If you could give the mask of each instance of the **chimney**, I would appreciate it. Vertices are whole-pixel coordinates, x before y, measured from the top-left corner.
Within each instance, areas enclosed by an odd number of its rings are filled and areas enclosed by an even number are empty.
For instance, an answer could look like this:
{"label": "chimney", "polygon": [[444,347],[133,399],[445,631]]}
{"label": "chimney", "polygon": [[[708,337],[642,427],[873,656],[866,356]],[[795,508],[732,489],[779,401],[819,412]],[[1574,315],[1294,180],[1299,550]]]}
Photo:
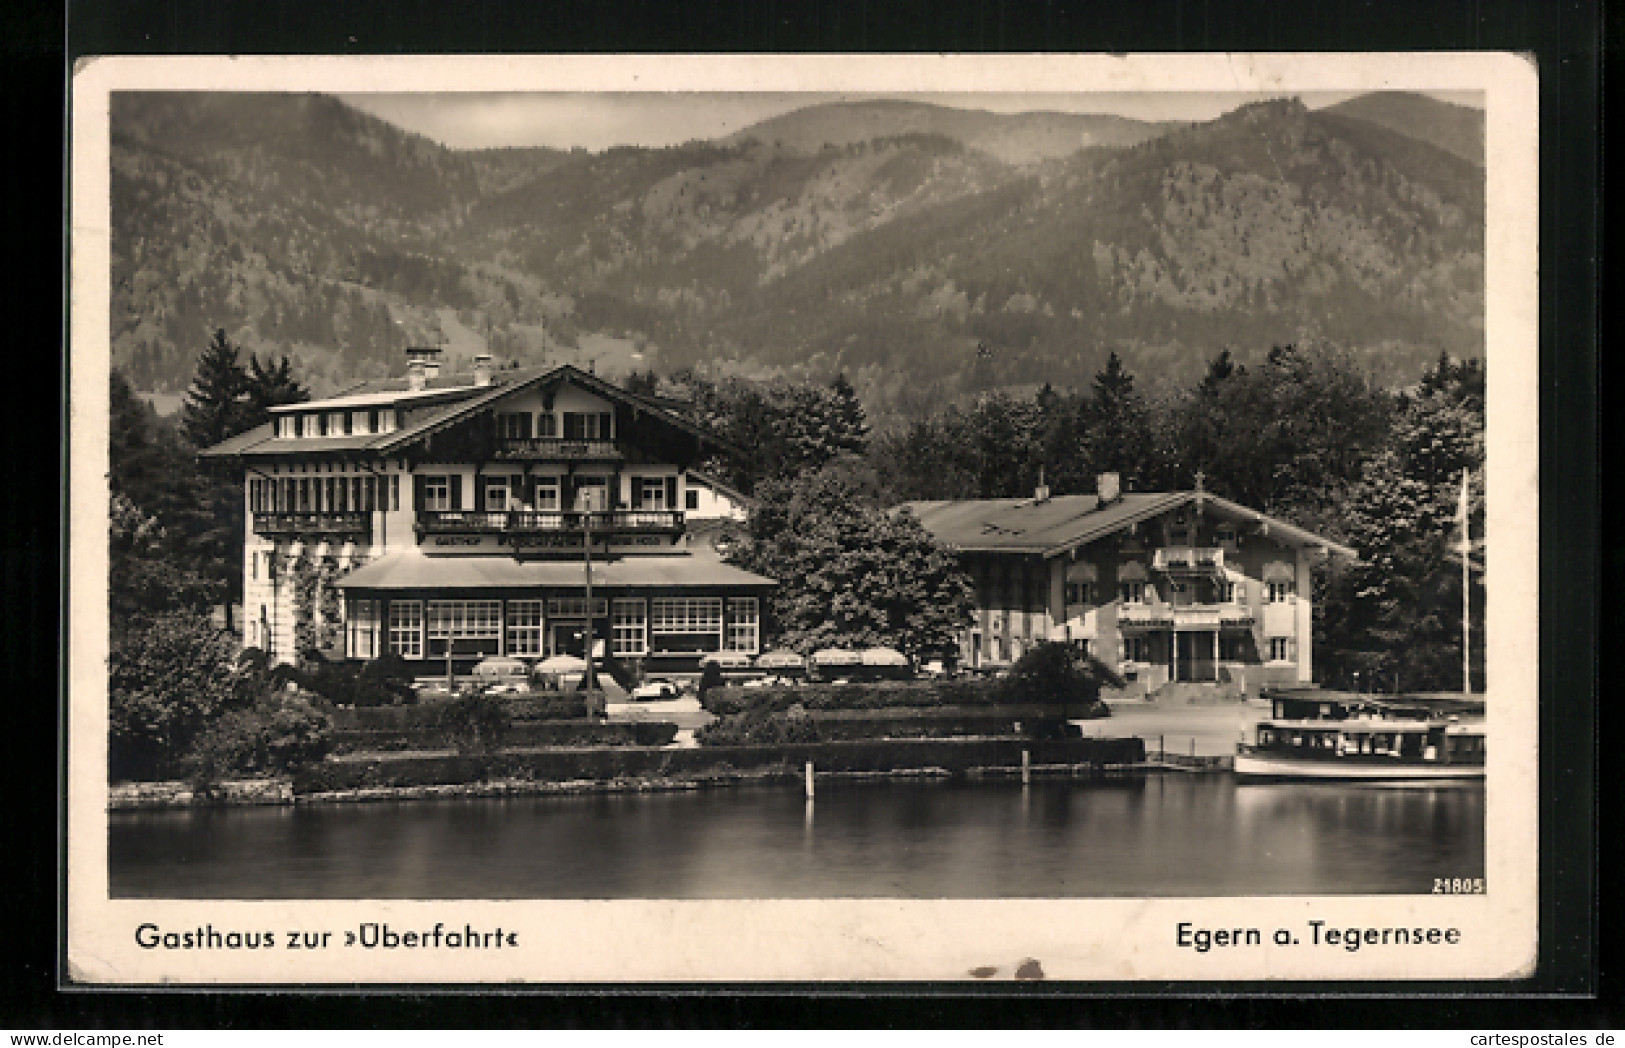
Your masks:
{"label": "chimney", "polygon": [[492,382],[492,356],[488,353],[482,352],[475,355],[473,359],[474,365],[474,385],[478,387],[490,386]]}
{"label": "chimney", "polygon": [[1099,503],[1103,505],[1117,501],[1120,497],[1120,474],[1116,472],[1104,472],[1097,475],[1097,498]]}
{"label": "chimney", "polygon": [[439,373],[442,353],[441,348],[437,346],[408,347],[407,352],[409,363],[418,363],[422,365],[426,378],[431,380],[437,377]]}
{"label": "chimney", "polygon": [[1040,465],[1038,481],[1036,488],[1033,501],[1037,503],[1047,502],[1050,497],[1050,488],[1044,481],[1044,470]]}
{"label": "chimney", "polygon": [[426,369],[423,359],[411,359],[408,365],[408,377],[409,389],[414,392],[423,390],[426,385]]}

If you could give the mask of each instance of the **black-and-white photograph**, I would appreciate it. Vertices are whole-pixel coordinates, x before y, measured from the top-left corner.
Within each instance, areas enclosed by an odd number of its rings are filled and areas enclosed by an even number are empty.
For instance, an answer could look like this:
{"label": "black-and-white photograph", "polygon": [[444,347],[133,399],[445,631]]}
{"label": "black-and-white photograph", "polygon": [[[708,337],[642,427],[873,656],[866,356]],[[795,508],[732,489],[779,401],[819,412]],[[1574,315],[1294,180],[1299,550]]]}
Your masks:
{"label": "black-and-white photograph", "polygon": [[[1532,723],[1535,695],[1505,666],[1534,648],[1491,621],[1523,582],[1485,585],[1504,538],[1534,534],[1528,519],[1497,529],[1495,510],[1529,494],[1497,440],[1516,446],[1535,425],[1519,389],[1535,366],[1521,318],[1490,320],[1497,287],[1532,295],[1533,268],[1494,277],[1496,157],[1486,147],[1493,86],[1518,60],[1481,55],[1477,73],[1381,77],[1352,57],[1345,79],[1168,76],[885,89],[831,69],[815,90],[758,79],[543,89],[385,75],[268,86],[261,68],[209,85],[102,79],[105,329],[73,341],[105,395],[105,486],[76,475],[75,506],[105,502],[105,617],[74,621],[104,632],[105,693],[75,692],[75,790],[101,821],[75,846],[102,906],[152,918],[97,922],[97,933],[140,961],[249,971],[259,949],[269,982],[382,959],[388,937],[412,934],[421,966],[448,947],[489,964],[535,904],[783,901],[976,903],[1219,900],[1153,919],[1113,909],[1115,946],[1073,927],[1076,956],[951,957],[931,978],[1125,977],[1098,967],[1139,948],[1207,972],[1430,974],[1530,952],[1473,934],[1521,935],[1532,903],[1494,863],[1532,850],[1532,744],[1505,726]],[[304,930],[321,960],[287,955],[280,930],[213,905],[362,902]],[[767,966],[821,978],[915,974],[820,956]],[[640,951],[640,928],[621,924],[600,951]],[[466,922],[452,900],[502,904]]]}

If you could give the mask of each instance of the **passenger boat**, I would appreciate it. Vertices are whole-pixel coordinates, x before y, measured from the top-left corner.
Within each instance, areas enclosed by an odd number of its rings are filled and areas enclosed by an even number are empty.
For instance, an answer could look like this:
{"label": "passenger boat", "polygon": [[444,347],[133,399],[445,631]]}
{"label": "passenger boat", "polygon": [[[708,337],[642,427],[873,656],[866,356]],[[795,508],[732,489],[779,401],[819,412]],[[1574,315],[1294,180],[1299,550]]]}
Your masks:
{"label": "passenger boat", "polygon": [[1274,697],[1274,716],[1257,724],[1253,743],[1239,743],[1233,769],[1238,777],[1256,779],[1415,780],[1483,779],[1485,772],[1485,736],[1483,719],[1470,714],[1477,704],[1343,698],[1298,695]]}

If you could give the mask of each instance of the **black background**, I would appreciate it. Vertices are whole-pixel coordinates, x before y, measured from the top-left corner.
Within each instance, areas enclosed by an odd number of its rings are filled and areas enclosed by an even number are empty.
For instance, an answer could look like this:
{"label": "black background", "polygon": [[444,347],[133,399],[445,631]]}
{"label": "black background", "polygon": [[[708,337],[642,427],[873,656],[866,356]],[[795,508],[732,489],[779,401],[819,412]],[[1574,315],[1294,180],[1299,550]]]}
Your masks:
{"label": "black background", "polygon": [[[5,694],[5,866],[11,891],[0,916],[7,970],[0,996],[0,1027],[27,1029],[283,1027],[933,1027],[937,1026],[1565,1028],[1582,1031],[1619,1026],[1618,967],[1598,919],[1615,908],[1599,896],[1598,847],[1615,850],[1616,832],[1599,834],[1597,712],[1618,726],[1607,696],[1597,702],[1599,652],[1599,610],[1623,558],[1616,538],[1602,560],[1599,481],[1600,77],[1603,49],[1616,50],[1598,2],[1538,0],[1298,0],[1135,0],[1131,3],[786,2],[782,0],[491,0],[85,0],[68,6],[0,4],[6,108],[9,255],[8,374],[7,498],[0,500],[0,650],[12,678]],[[1541,495],[1541,936],[1538,974],[1523,983],[1286,985],[1218,984],[732,987],[721,989],[626,987],[458,993],[409,988],[356,992],[121,992],[64,987],[60,755],[42,741],[59,735],[62,563],[66,460],[45,453],[52,422],[66,432],[64,312],[65,234],[49,204],[64,201],[68,80],[73,59],[91,54],[818,51],[943,52],[1457,50],[1527,51],[1541,68]]]}

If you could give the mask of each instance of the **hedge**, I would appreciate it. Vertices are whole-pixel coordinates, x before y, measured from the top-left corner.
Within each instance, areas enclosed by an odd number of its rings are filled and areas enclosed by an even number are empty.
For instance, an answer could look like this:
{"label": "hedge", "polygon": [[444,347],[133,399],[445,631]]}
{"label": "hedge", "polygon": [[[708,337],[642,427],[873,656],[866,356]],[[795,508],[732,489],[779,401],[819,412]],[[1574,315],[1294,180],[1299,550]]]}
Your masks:
{"label": "hedge", "polygon": [[[328,712],[334,727],[341,730],[380,731],[410,731],[437,727],[443,710],[450,698],[443,697],[406,706],[335,708]],[[587,693],[498,695],[498,700],[514,722],[582,719],[587,716]]]}
{"label": "hedge", "polygon": [[1033,737],[1060,737],[1064,732],[1055,708],[1028,705],[978,709],[963,707],[829,711],[799,714],[753,711],[721,717],[695,734],[700,745],[771,744],[800,742],[892,738],[948,738],[966,736]]}
{"label": "hedge", "polygon": [[1036,765],[1127,765],[1143,762],[1145,751],[1141,739],[1028,740],[1024,739],[924,740],[905,739],[683,749],[621,748],[470,755],[383,757],[365,761],[328,761],[294,771],[294,792],[304,794],[375,787],[403,787],[471,783],[496,779],[555,782],[659,777],[714,778],[752,769],[779,768],[798,772],[809,759],[824,772],[880,772],[919,769],[942,769],[954,774],[978,767],[1019,767],[1024,749]]}
{"label": "hedge", "polygon": [[[702,694],[701,703],[707,711],[719,716],[747,712],[783,712],[797,705],[808,711],[951,707],[984,709],[1035,705],[1030,697],[1016,694],[1004,680],[976,678],[964,680],[932,681],[877,681],[839,685],[819,683],[782,687],[745,688],[719,687]],[[1066,708],[1069,717],[1106,716],[1104,705],[1096,704],[1092,707],[1080,700],[1070,705],[1055,703],[1051,708],[1058,710]]]}
{"label": "hedge", "polygon": [[[512,723],[500,737],[503,747],[548,746],[660,746],[672,742],[678,725],[668,722],[624,722],[608,723],[592,719],[521,721]],[[431,750],[456,748],[457,742],[453,732],[438,726],[424,726],[402,729],[340,729],[332,732],[331,737],[336,752]]]}

